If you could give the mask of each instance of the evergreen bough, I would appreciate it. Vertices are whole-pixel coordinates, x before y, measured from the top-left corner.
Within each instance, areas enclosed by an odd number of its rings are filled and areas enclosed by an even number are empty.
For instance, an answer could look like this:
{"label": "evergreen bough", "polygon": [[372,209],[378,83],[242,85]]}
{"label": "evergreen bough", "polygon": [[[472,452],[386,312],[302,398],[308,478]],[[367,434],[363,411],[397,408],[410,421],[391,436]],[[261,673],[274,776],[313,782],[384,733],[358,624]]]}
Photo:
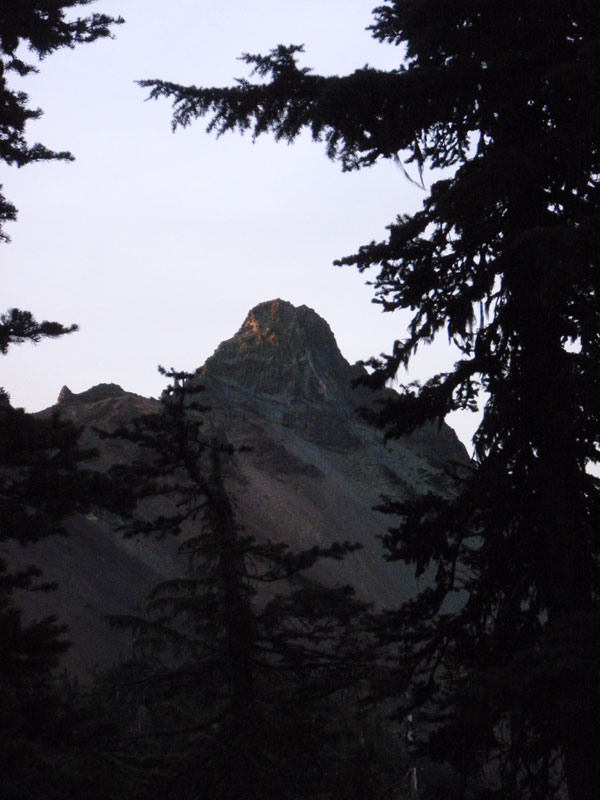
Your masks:
{"label": "evergreen bough", "polygon": [[125,729],[120,747],[120,763],[140,772],[142,797],[144,764],[151,764],[149,786],[157,781],[165,797],[192,798],[204,795],[225,800],[333,797],[351,774],[363,781],[369,796],[375,797],[388,776],[374,768],[382,759],[374,759],[362,734],[367,729],[354,705],[371,667],[372,644],[363,627],[365,607],[349,586],[324,587],[310,578],[309,570],[322,558],[341,559],[359,547],[346,541],[295,552],[285,543],[247,534],[236,518],[235,503],[225,486],[225,476],[235,458],[243,458],[244,448],[235,451],[221,431],[214,430],[201,399],[202,385],[189,373],[162,370],[171,382],[163,393],[159,412],[139,416],[133,424],[106,435],[136,443],[139,455],[132,463],[113,467],[113,480],[130,485],[137,501],[160,501],[164,512],[155,516],[143,511],[122,527],[126,536],[179,536],[182,575],[159,583],[148,596],[145,613],[111,616],[111,623],[134,634],[134,660],[108,677],[123,706],[138,709],[122,723]]}
{"label": "evergreen bough", "polygon": [[242,79],[230,88],[187,87],[158,80],[140,81],[153,98],[172,99],[174,128],[208,115],[208,131],[266,134],[290,143],[306,128],[346,170],[366,168],[383,158],[395,162],[420,183],[430,168],[443,168],[446,175],[432,183],[420,211],[395,219],[384,242],[372,242],[339,262],[375,272],[376,299],[387,312],[408,308],[413,314],[406,337],[395,342],[390,354],[373,362],[372,385],[382,386],[436,335],[444,332],[462,353],[452,370],[403,389],[377,416],[393,438],[458,409],[475,409],[483,401],[483,418],[474,438],[476,466],[451,499],[424,498],[385,506],[401,520],[386,539],[390,558],[407,561],[434,580],[414,601],[378,620],[381,639],[398,644],[396,695],[435,714],[427,751],[458,770],[457,796],[465,796],[482,766],[492,763],[500,797],[558,797],[565,778],[571,800],[600,796],[599,574],[600,484],[590,467],[598,464],[600,431],[600,6],[587,0],[511,0],[501,3],[484,0],[389,0],[374,10],[373,37],[399,48],[398,68],[386,72],[365,66],[346,76],[319,76],[297,63],[303,48],[281,45],[266,55],[244,55],[259,80]]}

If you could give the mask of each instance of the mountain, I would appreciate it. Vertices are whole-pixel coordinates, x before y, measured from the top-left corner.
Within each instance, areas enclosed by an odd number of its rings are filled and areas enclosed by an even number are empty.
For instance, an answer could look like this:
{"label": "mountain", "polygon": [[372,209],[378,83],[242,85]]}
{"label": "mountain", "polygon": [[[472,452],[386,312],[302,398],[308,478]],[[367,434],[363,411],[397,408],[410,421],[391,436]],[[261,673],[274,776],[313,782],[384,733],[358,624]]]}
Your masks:
{"label": "mountain", "polygon": [[[394,606],[414,593],[414,581],[406,568],[384,562],[378,536],[385,532],[391,520],[372,511],[381,494],[404,497],[417,493],[449,491],[448,467],[469,462],[465,449],[449,426],[429,426],[386,446],[381,433],[367,424],[355,410],[374,401],[373,394],[365,388],[352,389],[352,382],[364,368],[350,365],[341,354],[329,325],[310,308],[275,299],[252,308],[236,335],[222,343],[191,380],[205,389],[201,400],[211,407],[206,424],[237,447],[244,445],[250,449],[232,458],[225,471],[227,488],[236,500],[238,517],[250,535],[284,541],[297,549],[338,540],[360,541],[362,549],[341,562],[323,562],[314,568],[311,578],[333,584],[352,584],[361,596],[383,606]],[[87,516],[76,515],[67,522],[69,538],[55,537],[16,555],[24,562],[41,564],[47,577],[59,583],[59,590],[42,598],[26,598],[26,611],[31,617],[54,612],[69,625],[73,645],[68,666],[80,673],[114,660],[127,642],[106,626],[103,614],[130,611],[143,604],[147,590],[159,580],[183,572],[175,540],[125,539],[116,531],[121,519],[99,508]],[[83,428],[83,442],[97,447],[100,455],[89,466],[100,470],[133,457],[132,445],[118,439],[100,440],[94,428],[111,430],[159,407],[158,401],[127,392],[115,384],[102,384],[78,395],[63,386],[56,405],[40,414],[59,412]],[[167,511],[156,498],[140,511],[145,516]]]}

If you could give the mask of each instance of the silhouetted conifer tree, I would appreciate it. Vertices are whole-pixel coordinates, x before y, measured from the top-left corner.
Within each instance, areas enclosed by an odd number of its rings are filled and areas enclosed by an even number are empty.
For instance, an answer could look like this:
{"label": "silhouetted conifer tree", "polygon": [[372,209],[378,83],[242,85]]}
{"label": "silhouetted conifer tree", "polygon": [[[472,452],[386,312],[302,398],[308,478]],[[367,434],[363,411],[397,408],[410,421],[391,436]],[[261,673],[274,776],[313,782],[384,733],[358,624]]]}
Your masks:
{"label": "silhouetted conifer tree", "polygon": [[[122,18],[114,18],[104,14],[93,14],[88,17],[71,17],[69,11],[89,5],[96,0],[3,0],[0,16],[0,161],[9,166],[22,167],[31,163],[52,160],[73,160],[72,154],[65,151],[54,151],[39,143],[30,144],[25,136],[27,123],[40,117],[43,110],[28,107],[28,94],[10,87],[10,75],[22,77],[39,72],[36,64],[24,60],[24,47],[39,60],[64,47],[72,48],[79,44],[88,43],[111,35],[111,26],[122,23]],[[56,337],[77,330],[77,325],[64,326],[56,322],[37,323],[30,312],[14,308],[0,316],[0,353],[5,354],[10,345],[27,341],[36,342],[45,337]],[[0,192],[0,242],[8,242],[9,238],[5,231],[5,223],[16,220],[17,210]]]}
{"label": "silhouetted conifer tree", "polygon": [[[8,393],[0,389],[0,571],[0,748],[4,759],[0,779],[0,794],[7,798],[63,798],[87,792],[66,764],[74,755],[65,751],[74,731],[76,715],[58,690],[55,682],[59,656],[69,646],[64,637],[65,628],[52,617],[25,623],[14,597],[17,591],[48,591],[53,587],[43,580],[37,566],[19,569],[10,566],[5,546],[25,546],[50,535],[63,534],[62,518],[86,503],[91,485],[83,474],[76,474],[77,460],[86,454],[77,448],[78,431],[56,417],[40,420],[11,407]],[[110,36],[110,27],[123,21],[100,13],[82,18],[69,18],[69,10],[88,5],[93,0],[3,0],[0,6],[0,161],[7,165],[20,167],[38,161],[73,159],[70,153],[53,151],[38,143],[29,144],[24,133],[27,123],[40,117],[42,110],[29,108],[27,93],[10,88],[10,74],[22,77],[38,71],[36,65],[23,60],[26,49],[40,59],[60,49]],[[38,323],[30,312],[13,308],[0,316],[0,353],[4,355],[12,345],[70,333],[77,328],[46,321]],[[0,242],[8,242],[4,224],[16,218],[16,208],[0,193]]]}
{"label": "silhouetted conifer tree", "polygon": [[378,269],[374,287],[384,311],[413,310],[407,337],[396,342],[390,355],[374,363],[373,385],[381,386],[439,333],[445,333],[463,354],[452,369],[420,386],[407,387],[378,416],[392,438],[457,409],[475,408],[482,391],[487,399],[474,441],[477,466],[451,499],[427,498],[386,507],[402,519],[387,541],[391,557],[406,560],[433,580],[411,604],[381,620],[382,637],[400,645],[397,692],[411,685],[410,703],[436,709],[438,720],[429,742],[432,754],[453,764],[463,776],[461,797],[480,766],[493,759],[501,797],[550,797],[559,792],[564,768],[571,800],[600,797],[599,515],[599,481],[588,469],[600,459],[600,308],[600,5],[570,0],[517,2],[390,0],[376,8],[372,33],[380,42],[398,46],[399,68],[387,72],[365,67],[345,77],[322,77],[298,66],[299,47],[278,47],[266,56],[244,55],[260,80],[241,80],[233,88],[195,88],[154,80],[141,82],[155,96],[174,100],[174,127],[210,114],[209,130],[266,133],[290,142],[306,127],[347,170],[368,167],[382,158],[394,161],[421,183],[425,167],[447,170],[431,187],[418,213],[398,216],[385,242],[369,244],[339,263]]}
{"label": "silhouetted conifer tree", "polygon": [[159,784],[164,797],[192,798],[202,796],[231,800],[280,798],[355,797],[335,790],[348,782],[348,771],[360,772],[375,798],[384,774],[375,775],[369,763],[369,742],[361,740],[358,728],[337,751],[331,742],[344,739],[339,727],[344,692],[356,692],[367,671],[371,649],[359,624],[365,608],[348,586],[325,588],[304,574],[321,558],[340,559],[357,548],[348,542],[294,552],[285,544],[247,535],[236,519],[235,504],[225,487],[223,473],[235,452],[218,431],[211,430],[197,396],[202,387],[186,373],[167,372],[172,382],[163,394],[161,411],[139,417],[133,427],[111,433],[139,445],[139,461],[115,468],[115,479],[137,477],[136,498],[171,498],[174,511],[149,519],[136,519],[125,526],[126,535],[181,536],[181,553],[189,568],[183,577],[160,583],[149,595],[146,615],[114,616],[112,623],[135,632],[136,654],[148,657],[129,667],[137,679],[116,681],[122,705],[136,709],[123,740],[122,763],[153,764],[152,781]]}
{"label": "silhouetted conifer tree", "polygon": [[[85,755],[86,745],[80,738],[91,736],[94,726],[89,718],[81,715],[77,704],[65,692],[58,670],[60,657],[69,647],[65,627],[52,615],[24,621],[20,605],[26,592],[50,592],[57,587],[45,580],[39,567],[27,564],[19,551],[49,536],[64,535],[63,519],[77,510],[86,508],[97,480],[78,468],[80,460],[93,454],[78,447],[79,431],[55,415],[45,418],[36,418],[10,406],[7,400],[0,405],[0,744],[4,765],[0,775],[0,795],[11,800],[33,797],[46,800],[75,796],[86,787],[86,778],[79,769],[78,758]],[[16,567],[13,561],[17,555],[21,565]]]}
{"label": "silhouetted conifer tree", "polygon": [[[24,60],[24,46],[40,60],[65,47],[69,48],[111,36],[111,26],[124,22],[122,18],[114,18],[104,14],[95,13],[87,17],[74,17],[69,12],[92,4],[96,0],[3,0],[0,15],[0,127],[0,160],[9,165],[20,167],[35,162],[53,160],[73,160],[73,155],[65,151],[54,151],[39,143],[30,144],[26,138],[25,129],[28,122],[40,118],[42,110],[28,107],[28,97],[25,92],[11,88],[10,81],[11,74],[23,77],[39,71],[36,64]],[[4,222],[15,220],[17,209],[0,193],[0,240],[9,241],[4,229]]]}
{"label": "silhouetted conifer tree", "polygon": [[[76,483],[84,484],[73,475],[76,462],[82,455],[76,445],[78,434],[74,427],[55,418],[41,421],[11,407],[9,393],[0,388],[0,508],[2,524],[0,541],[17,541],[24,545],[61,531],[60,519],[76,507],[78,499],[73,493]],[[5,0],[0,11],[0,162],[21,167],[30,163],[55,159],[72,160],[71,153],[52,151],[38,143],[28,144],[25,135],[26,122],[41,117],[41,110],[28,108],[28,95],[10,87],[10,74],[25,76],[38,71],[36,65],[23,60],[25,47],[41,59],[61,48],[89,42],[111,35],[110,27],[123,21],[100,13],[82,18],[69,17],[69,10],[90,4],[94,0]],[[27,342],[37,343],[44,337],[56,337],[76,331],[77,325],[64,326],[56,322],[45,321],[38,323],[30,312],[13,308],[0,315],[0,354],[5,355],[11,346]],[[8,603],[13,588],[30,588],[39,573],[35,568],[17,575],[8,575],[6,564],[2,559],[3,582],[0,591],[4,603]],[[4,222],[16,219],[16,209],[0,194],[0,241],[9,241],[4,229]],[[39,663],[46,663],[40,652]],[[57,643],[57,653],[63,647]]]}

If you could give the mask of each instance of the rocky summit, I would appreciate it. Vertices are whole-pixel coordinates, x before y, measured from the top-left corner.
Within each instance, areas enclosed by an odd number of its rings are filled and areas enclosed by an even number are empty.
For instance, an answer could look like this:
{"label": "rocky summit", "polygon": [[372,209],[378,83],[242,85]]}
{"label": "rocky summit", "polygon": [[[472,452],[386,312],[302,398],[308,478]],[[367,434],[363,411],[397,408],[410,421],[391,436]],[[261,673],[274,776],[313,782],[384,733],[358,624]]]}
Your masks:
{"label": "rocky summit", "polygon": [[329,325],[316,312],[304,305],[297,307],[286,301],[278,299],[259,304],[249,312],[242,326],[234,336],[220,345],[198,373],[209,380],[215,378],[235,385],[242,391],[252,396],[263,395],[286,398],[292,402],[327,406],[333,403],[346,405],[351,394],[352,368],[340,353]]}
{"label": "rocky summit", "polygon": [[222,343],[197,374],[198,382],[238,407],[248,406],[256,411],[260,408],[271,420],[303,433],[304,438],[326,446],[336,446],[344,449],[355,444],[351,421],[356,418],[356,406],[365,400],[365,389],[352,390],[352,381],[363,371],[359,366],[352,367],[341,354],[329,325],[314,311],[306,306],[294,307],[291,303],[278,299],[260,304],[250,311],[239,331],[229,340]]}
{"label": "rocky summit", "polygon": [[[314,568],[311,578],[330,584],[352,584],[359,595],[381,606],[395,606],[415,593],[415,583],[408,568],[384,561],[380,539],[392,521],[372,510],[382,495],[405,497],[420,493],[449,491],[448,467],[469,462],[465,449],[449,426],[429,426],[386,446],[381,433],[366,423],[355,409],[372,399],[368,390],[351,388],[362,367],[350,365],[342,356],[329,325],[312,309],[277,299],[252,308],[236,335],[222,343],[191,380],[204,388],[203,399],[210,408],[206,426],[219,431],[234,447],[246,447],[228,463],[225,475],[228,490],[235,499],[239,521],[250,535],[288,543],[295,549],[347,540],[359,542],[363,548],[340,562],[324,560]],[[30,616],[55,613],[70,626],[73,645],[69,666],[82,675],[96,664],[113,662],[128,643],[105,625],[105,614],[128,612],[142,605],[147,592],[158,580],[181,574],[185,568],[174,540],[124,539],[117,529],[121,520],[100,508],[86,516],[76,516],[68,521],[69,537],[45,540],[27,551],[26,563],[40,563],[47,578],[59,583],[58,592],[24,601]],[[102,470],[134,457],[131,444],[116,439],[100,440],[94,429],[111,429],[158,408],[158,402],[126,391],[113,384],[102,384],[78,395],[63,386],[57,405],[41,414],[59,412],[83,428],[83,443],[95,446],[100,454],[88,467]],[[141,511],[147,516],[166,511],[156,499]]]}

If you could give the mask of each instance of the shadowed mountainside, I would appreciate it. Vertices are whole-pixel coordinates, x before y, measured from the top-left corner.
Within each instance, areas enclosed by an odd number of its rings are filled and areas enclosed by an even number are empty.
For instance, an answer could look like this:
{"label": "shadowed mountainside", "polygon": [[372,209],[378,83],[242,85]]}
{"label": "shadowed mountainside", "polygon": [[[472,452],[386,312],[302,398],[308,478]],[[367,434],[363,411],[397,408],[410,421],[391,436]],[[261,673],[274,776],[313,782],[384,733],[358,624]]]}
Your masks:
{"label": "shadowed mountainside", "polygon": [[[222,344],[191,379],[205,388],[201,400],[212,408],[207,417],[207,430],[217,431],[236,447],[245,445],[251,449],[234,457],[225,466],[226,485],[237,502],[238,516],[248,534],[287,542],[296,549],[339,540],[360,541],[362,549],[341,562],[322,562],[313,569],[312,578],[334,584],[352,584],[360,595],[382,606],[394,606],[414,592],[414,582],[406,568],[384,562],[378,535],[384,534],[391,520],[371,510],[383,493],[394,497],[448,490],[447,468],[470,461],[465,449],[449,426],[427,427],[386,447],[381,433],[362,421],[355,408],[373,401],[372,392],[363,388],[353,390],[350,383],[362,370],[343,359],[328,324],[310,308],[275,299],[252,308],[238,333]],[[182,573],[186,562],[177,555],[177,540],[125,539],[115,529],[122,520],[100,508],[86,516],[76,516],[68,521],[69,538],[56,537],[17,553],[20,562],[41,564],[47,578],[58,582],[60,589],[50,595],[23,599],[29,617],[56,613],[69,627],[74,646],[67,660],[70,667],[82,674],[97,664],[112,662],[128,642],[109,629],[102,616],[107,613],[128,612],[143,604],[147,590],[160,579]],[[83,442],[98,447],[101,455],[89,465],[101,470],[134,457],[132,445],[118,439],[100,441],[92,427],[109,430],[159,408],[159,402],[130,393],[113,384],[102,384],[78,395],[63,386],[56,406],[40,414],[58,411],[83,428]],[[169,511],[162,500],[147,501],[141,513],[147,517]]]}

